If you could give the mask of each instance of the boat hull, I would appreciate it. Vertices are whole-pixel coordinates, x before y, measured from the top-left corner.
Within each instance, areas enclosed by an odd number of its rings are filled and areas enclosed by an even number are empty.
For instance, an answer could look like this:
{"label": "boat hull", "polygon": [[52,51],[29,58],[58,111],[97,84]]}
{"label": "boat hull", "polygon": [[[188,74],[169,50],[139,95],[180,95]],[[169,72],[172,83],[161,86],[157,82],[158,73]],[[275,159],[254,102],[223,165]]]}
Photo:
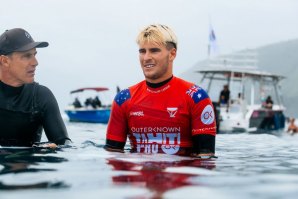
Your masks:
{"label": "boat hull", "polygon": [[98,123],[108,123],[110,115],[110,109],[104,109],[86,110],[78,110],[74,109],[72,110],[65,110],[65,112],[68,116],[69,117],[69,121],[74,122],[81,122]]}
{"label": "boat hull", "polygon": [[278,132],[284,130],[285,126],[285,117],[282,110],[274,110],[258,109],[248,108],[252,111],[247,112],[243,111],[242,112],[240,108],[236,109],[232,107],[235,105],[230,106],[228,110],[227,107],[219,107],[221,108],[215,106],[215,112],[217,124],[218,133],[238,133],[247,132],[251,133]]}

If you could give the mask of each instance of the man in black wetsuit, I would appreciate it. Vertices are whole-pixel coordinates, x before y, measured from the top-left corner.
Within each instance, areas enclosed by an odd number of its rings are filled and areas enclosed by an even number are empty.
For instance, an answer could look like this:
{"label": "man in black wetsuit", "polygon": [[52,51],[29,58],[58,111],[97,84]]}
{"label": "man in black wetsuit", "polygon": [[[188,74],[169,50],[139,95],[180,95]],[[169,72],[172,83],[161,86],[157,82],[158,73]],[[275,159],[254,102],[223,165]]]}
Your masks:
{"label": "man in black wetsuit", "polygon": [[15,28],[4,32],[0,37],[0,146],[31,146],[36,142],[40,142],[43,128],[49,142],[54,143],[47,146],[51,146],[69,144],[70,142],[65,125],[61,117],[57,102],[51,91],[46,87],[34,82],[35,69],[38,64],[36,57],[37,52],[36,48],[48,47],[48,42],[35,42],[27,31],[19,28]]}

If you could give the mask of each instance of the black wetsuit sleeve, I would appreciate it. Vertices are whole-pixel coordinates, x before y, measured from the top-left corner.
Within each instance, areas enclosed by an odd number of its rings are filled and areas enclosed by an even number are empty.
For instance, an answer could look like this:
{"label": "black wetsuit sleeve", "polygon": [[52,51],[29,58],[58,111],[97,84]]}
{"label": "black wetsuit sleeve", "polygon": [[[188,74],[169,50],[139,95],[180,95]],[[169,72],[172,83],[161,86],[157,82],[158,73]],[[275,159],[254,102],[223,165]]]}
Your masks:
{"label": "black wetsuit sleeve", "polygon": [[195,153],[215,153],[215,136],[207,134],[198,134],[200,135],[196,135],[192,136],[193,144],[193,149]]}
{"label": "black wetsuit sleeve", "polygon": [[41,86],[40,86],[38,90],[38,99],[42,108],[42,121],[44,130],[47,137],[50,142],[53,142],[57,144],[62,144],[69,143],[70,140],[63,120],[61,116],[58,104],[53,94],[48,88]]}
{"label": "black wetsuit sleeve", "polygon": [[106,149],[116,149],[123,150],[125,145],[125,142],[120,142],[112,140],[107,139],[106,142],[105,146],[103,147]]}

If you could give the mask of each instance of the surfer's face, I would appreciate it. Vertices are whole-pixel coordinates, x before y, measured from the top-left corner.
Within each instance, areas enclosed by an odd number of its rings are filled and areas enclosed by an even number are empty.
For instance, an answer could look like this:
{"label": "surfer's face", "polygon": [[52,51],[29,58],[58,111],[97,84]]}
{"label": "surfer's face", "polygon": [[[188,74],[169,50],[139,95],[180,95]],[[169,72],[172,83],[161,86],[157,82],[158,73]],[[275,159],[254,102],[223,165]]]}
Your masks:
{"label": "surfer's face", "polygon": [[170,49],[170,50],[166,48],[166,46],[159,44],[151,42],[146,42],[144,43],[139,45],[139,58],[140,62],[146,81],[153,83],[158,83],[170,78],[172,76],[173,72],[172,73],[173,61],[176,56],[176,49],[174,48]]}

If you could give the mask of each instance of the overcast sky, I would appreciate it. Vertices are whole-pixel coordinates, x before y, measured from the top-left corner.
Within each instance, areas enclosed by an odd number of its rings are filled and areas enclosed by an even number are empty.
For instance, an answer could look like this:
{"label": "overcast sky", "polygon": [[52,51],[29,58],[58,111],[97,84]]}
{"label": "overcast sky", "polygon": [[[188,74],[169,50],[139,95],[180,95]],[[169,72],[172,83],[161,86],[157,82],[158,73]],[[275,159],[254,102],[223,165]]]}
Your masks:
{"label": "overcast sky", "polygon": [[36,41],[49,41],[50,47],[43,49],[38,49],[38,56],[39,64],[36,76],[36,81],[50,88],[56,96],[62,111],[70,99],[69,90],[89,86],[106,86],[114,90],[118,84],[122,89],[143,80],[143,75],[139,65],[138,56],[138,47],[135,42],[136,36],[141,28],[151,23],[160,23],[168,25],[175,31],[178,38],[178,54],[174,64],[174,72],[177,76],[181,73],[189,69],[197,62],[207,58],[207,52],[209,25],[211,21],[216,35],[220,53],[224,54],[247,48],[254,48],[269,44],[298,38],[298,0],[153,0],[147,1],[138,0],[0,0],[1,9],[0,16],[0,31],[17,27],[25,28]]}

